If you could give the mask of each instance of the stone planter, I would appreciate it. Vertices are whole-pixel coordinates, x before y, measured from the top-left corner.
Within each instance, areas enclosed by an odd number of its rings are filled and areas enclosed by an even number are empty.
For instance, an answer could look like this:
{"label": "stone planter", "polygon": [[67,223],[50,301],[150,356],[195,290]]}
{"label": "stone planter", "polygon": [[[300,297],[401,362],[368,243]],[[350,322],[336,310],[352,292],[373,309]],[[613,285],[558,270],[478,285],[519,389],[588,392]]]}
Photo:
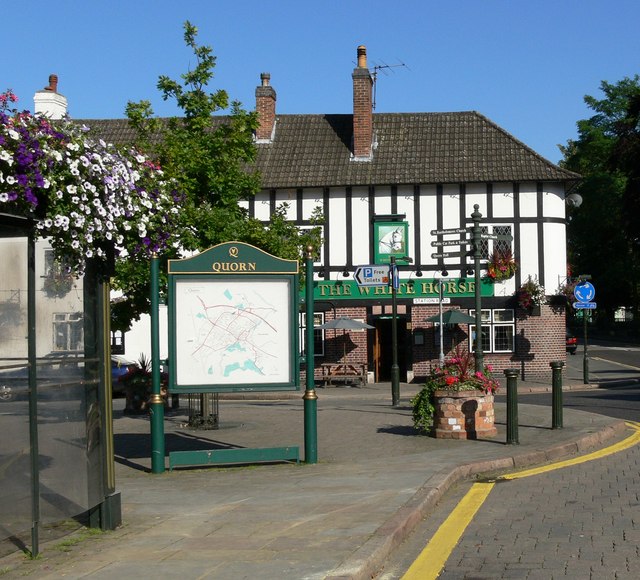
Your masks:
{"label": "stone planter", "polygon": [[494,422],[495,418],[494,409],[494,396],[479,390],[456,391],[436,390],[434,394],[435,400],[434,433],[436,438],[459,439],[476,439],[495,436],[497,432]]}

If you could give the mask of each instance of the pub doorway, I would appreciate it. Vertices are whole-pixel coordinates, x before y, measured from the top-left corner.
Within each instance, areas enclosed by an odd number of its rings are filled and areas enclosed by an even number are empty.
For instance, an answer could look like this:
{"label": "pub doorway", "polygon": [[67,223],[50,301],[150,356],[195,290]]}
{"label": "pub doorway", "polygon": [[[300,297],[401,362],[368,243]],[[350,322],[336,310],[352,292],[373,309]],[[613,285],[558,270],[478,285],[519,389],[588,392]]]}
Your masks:
{"label": "pub doorway", "polygon": [[[392,340],[392,318],[389,316],[382,316],[375,319],[373,323],[375,327],[373,349],[373,365],[376,382],[386,382],[391,381],[391,371],[393,359]],[[401,382],[407,382],[407,371],[410,361],[410,334],[408,330],[408,320],[406,315],[399,315],[397,318],[397,340],[398,356],[399,378]]]}

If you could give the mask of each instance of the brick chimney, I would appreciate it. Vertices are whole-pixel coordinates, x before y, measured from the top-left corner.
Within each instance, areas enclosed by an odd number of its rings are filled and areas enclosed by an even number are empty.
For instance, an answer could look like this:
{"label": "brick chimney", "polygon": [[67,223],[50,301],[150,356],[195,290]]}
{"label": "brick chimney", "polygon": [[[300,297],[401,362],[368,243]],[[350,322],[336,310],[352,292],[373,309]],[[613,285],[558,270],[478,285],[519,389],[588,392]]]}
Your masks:
{"label": "brick chimney", "polygon": [[269,85],[270,79],[270,73],[261,73],[261,86],[256,87],[256,110],[258,114],[259,126],[256,132],[256,139],[259,141],[270,141],[273,139],[276,119],[276,91]]}
{"label": "brick chimney", "polygon": [[52,119],[59,119],[63,117],[67,114],[67,98],[57,92],[58,88],[58,76],[52,73],[49,77],[49,84],[42,90],[36,92],[34,96],[34,112],[42,114]]}
{"label": "brick chimney", "polygon": [[373,137],[372,108],[372,93],[373,79],[367,67],[366,47],[362,45],[357,47],[357,66],[352,73],[353,83],[353,155],[355,159],[367,160],[371,158]]}

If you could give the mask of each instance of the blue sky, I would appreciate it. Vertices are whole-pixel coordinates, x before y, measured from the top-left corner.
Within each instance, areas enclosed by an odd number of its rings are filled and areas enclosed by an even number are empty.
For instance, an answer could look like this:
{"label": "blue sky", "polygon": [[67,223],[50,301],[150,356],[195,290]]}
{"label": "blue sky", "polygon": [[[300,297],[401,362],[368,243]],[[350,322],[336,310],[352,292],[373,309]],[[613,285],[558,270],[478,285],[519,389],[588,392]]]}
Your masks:
{"label": "blue sky", "polygon": [[33,110],[33,93],[46,86],[50,72],[59,75],[59,92],[68,97],[70,114],[76,118],[123,118],[127,101],[150,100],[159,115],[178,114],[171,104],[163,102],[155,86],[161,73],[177,79],[194,61],[183,41],[183,23],[187,19],[199,28],[198,43],[212,46],[218,59],[212,89],[223,88],[246,108],[253,109],[260,72],[270,72],[279,113],[351,113],[351,76],[359,43],[367,46],[369,65],[390,65],[378,74],[376,112],[479,111],[554,163],[562,158],[557,146],[576,136],[576,121],[591,116],[582,99],[586,93],[600,98],[600,81],[614,82],[640,72],[639,0],[323,0],[83,0],[21,0],[6,11],[0,43],[0,89],[13,88],[23,108]]}

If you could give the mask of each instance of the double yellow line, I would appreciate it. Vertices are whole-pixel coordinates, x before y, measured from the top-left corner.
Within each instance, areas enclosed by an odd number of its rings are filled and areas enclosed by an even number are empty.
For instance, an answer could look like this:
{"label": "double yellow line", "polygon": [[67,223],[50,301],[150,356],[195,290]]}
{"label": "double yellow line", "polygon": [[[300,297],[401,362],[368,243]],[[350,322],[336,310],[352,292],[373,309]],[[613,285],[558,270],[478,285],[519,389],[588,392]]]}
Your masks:
{"label": "double yellow line", "polygon": [[[404,575],[402,580],[435,580],[443,569],[451,553],[457,544],[465,530],[490,493],[496,482],[483,482],[474,484],[441,526],[421,553]],[[634,431],[632,435],[613,445],[585,455],[547,465],[500,476],[496,480],[511,480],[524,478],[602,458],[630,448],[640,442],[640,423],[627,420],[626,425]]]}

